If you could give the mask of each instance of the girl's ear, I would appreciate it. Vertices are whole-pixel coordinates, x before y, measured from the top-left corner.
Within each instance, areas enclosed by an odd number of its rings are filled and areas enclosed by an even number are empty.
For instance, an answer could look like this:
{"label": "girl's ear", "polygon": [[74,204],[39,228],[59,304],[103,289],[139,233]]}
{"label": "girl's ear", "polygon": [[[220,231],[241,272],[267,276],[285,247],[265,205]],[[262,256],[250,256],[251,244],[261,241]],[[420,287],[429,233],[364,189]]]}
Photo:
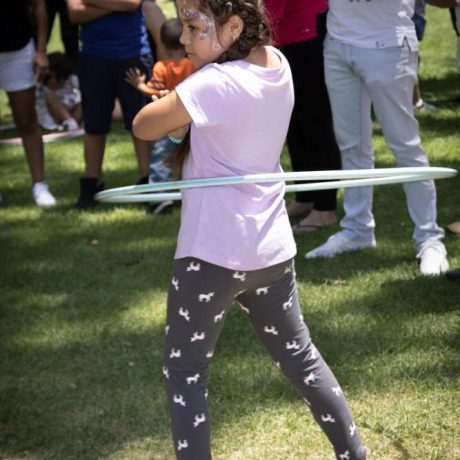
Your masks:
{"label": "girl's ear", "polygon": [[229,28],[227,29],[232,40],[232,41],[236,41],[239,37],[243,30],[244,26],[244,25],[243,21],[241,17],[237,15],[232,15],[227,22],[226,25]]}

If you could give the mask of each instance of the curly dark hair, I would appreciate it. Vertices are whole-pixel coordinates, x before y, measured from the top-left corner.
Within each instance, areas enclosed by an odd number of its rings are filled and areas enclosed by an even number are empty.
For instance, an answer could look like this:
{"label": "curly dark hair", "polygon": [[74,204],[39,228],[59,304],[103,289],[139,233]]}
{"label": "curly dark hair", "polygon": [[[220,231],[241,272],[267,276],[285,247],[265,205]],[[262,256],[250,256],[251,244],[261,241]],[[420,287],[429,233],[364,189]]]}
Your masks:
{"label": "curly dark hair", "polygon": [[216,24],[217,34],[220,27],[227,23],[231,16],[236,15],[242,19],[243,23],[243,28],[242,32],[236,41],[224,52],[218,57],[217,62],[219,63],[246,58],[252,49],[256,47],[269,44],[271,41],[271,32],[270,25],[262,0],[197,0],[198,9],[204,13],[212,16]]}
{"label": "curly dark hair", "polygon": [[[246,58],[253,48],[271,43],[271,30],[269,21],[262,0],[195,0],[196,7],[203,13],[213,18],[216,25],[216,33],[219,34],[219,28],[226,24],[232,15],[237,15],[243,20],[243,30],[238,38],[229,48],[219,55],[215,62],[222,63]],[[190,130],[184,140],[173,152],[168,160],[175,175],[179,175],[185,160],[190,150]]]}
{"label": "curly dark hair", "polygon": [[73,66],[71,61],[66,55],[61,52],[54,52],[48,54],[49,67],[49,71],[48,75],[44,79],[44,83],[46,84],[52,74],[59,81],[65,81],[73,72]]}

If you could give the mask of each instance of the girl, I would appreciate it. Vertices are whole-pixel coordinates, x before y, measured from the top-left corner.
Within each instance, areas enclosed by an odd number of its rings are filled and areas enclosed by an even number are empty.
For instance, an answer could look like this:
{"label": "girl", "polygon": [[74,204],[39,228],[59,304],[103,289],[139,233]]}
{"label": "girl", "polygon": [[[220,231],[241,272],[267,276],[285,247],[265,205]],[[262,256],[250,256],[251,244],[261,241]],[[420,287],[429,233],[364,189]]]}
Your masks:
{"label": "girl", "polygon": [[[164,372],[176,454],[178,459],[211,460],[209,415],[206,402],[208,370],[215,345],[230,306],[235,300],[239,303],[275,362],[304,396],[316,419],[331,441],[338,459],[363,460],[366,454],[338,383],[310,339],[309,332],[302,319],[296,289],[293,260],[296,250],[284,202],[284,182],[183,190],[181,223],[168,300]],[[197,71],[168,94],[143,108],[134,120],[134,134],[142,139],[155,140],[168,133],[177,141],[188,131],[183,148],[174,159],[176,166],[183,163],[182,174],[185,179],[277,172],[282,172],[279,160],[293,105],[293,89],[289,66],[281,53],[269,45],[269,28],[259,0],[179,0],[178,5],[179,16],[183,24],[182,42]]]}
{"label": "girl", "polygon": [[72,73],[73,68],[70,60],[65,54],[58,52],[48,54],[49,67],[49,71],[37,88],[36,106],[37,110],[38,120],[42,128],[49,130],[59,129],[60,130],[71,130],[78,129],[82,119],[81,96],[79,86],[78,77]]}

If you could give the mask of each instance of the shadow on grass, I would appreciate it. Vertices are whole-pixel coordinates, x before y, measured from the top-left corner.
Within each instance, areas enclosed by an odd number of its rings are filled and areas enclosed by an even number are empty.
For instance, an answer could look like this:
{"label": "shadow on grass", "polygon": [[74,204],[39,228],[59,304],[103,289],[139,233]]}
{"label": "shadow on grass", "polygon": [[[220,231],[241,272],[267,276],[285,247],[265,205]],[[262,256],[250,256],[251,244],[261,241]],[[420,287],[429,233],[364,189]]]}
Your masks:
{"label": "shadow on grass", "polygon": [[[91,221],[92,217],[110,217],[113,213],[103,211],[71,218],[84,221],[68,229],[69,216],[59,217],[59,212],[47,214],[47,232],[32,244],[23,222],[9,223],[15,246],[7,245],[7,256],[13,263],[3,278],[9,289],[3,297],[2,322],[2,365],[0,445],[3,455],[31,455],[39,458],[94,459],[112,455],[128,444],[145,441],[151,450],[169,448],[169,432],[161,372],[165,290],[169,283],[169,268],[173,253],[175,233],[178,215],[150,220],[140,217],[114,224]],[[322,288],[339,291],[333,304],[307,303],[308,295],[302,295],[304,313],[315,341],[351,397],[367,391],[388,391],[387,381],[430,382],[435,373],[447,387],[455,385],[458,374],[450,351],[458,347],[458,337],[454,332],[427,328],[411,331],[411,324],[419,318],[436,315],[441,318],[458,308],[458,287],[443,279],[428,279],[409,274],[404,280],[396,278],[380,284],[372,278],[399,265],[404,267],[409,250],[392,252],[378,249],[354,256],[314,263],[298,260],[297,269],[301,290],[315,292]],[[213,424],[216,431],[238,422],[239,418],[283,401],[296,401],[300,398],[276,371],[240,309],[234,308],[229,315],[217,348],[210,384],[211,406],[215,406]],[[430,364],[426,361],[395,366],[382,364],[413,350],[444,349],[444,357]],[[155,298],[155,318],[142,330],[124,322],[136,311],[136,301],[145,302],[150,295]],[[374,285],[367,291],[365,286],[351,302],[347,285],[360,277]],[[233,410],[219,413],[219,407],[225,404]],[[332,284],[326,280],[340,280],[345,283]]]}
{"label": "shadow on grass", "polygon": [[[114,455],[128,445],[142,443],[153,454],[162,454],[171,447],[161,369],[165,300],[178,226],[178,212],[159,217],[145,216],[138,206],[103,206],[88,213],[68,212],[68,206],[77,194],[79,169],[70,167],[56,176],[56,190],[61,191],[63,205],[47,212],[21,206],[30,200],[26,179],[7,185],[8,203],[15,212],[2,219],[0,261],[0,358],[0,453],[7,456],[66,459],[97,459]],[[303,310],[314,340],[353,400],[370,391],[384,394],[393,384],[455,387],[459,372],[455,358],[460,342],[452,314],[458,309],[459,287],[443,278],[420,278],[410,237],[412,232],[401,186],[375,188],[378,248],[327,260],[304,261],[302,253],[322,243],[333,229],[298,238],[297,270]],[[300,401],[296,391],[278,374],[240,309],[232,308],[217,347],[211,375],[210,398],[215,433],[237,423],[240,418],[284,402]],[[439,216],[447,222],[458,218],[458,179],[438,182]],[[109,171],[110,186],[128,185],[134,173],[125,171]],[[404,458],[408,458],[403,442],[396,436],[391,440]],[[21,169],[18,155],[8,163],[8,169]],[[460,254],[460,240],[450,240],[447,244]],[[437,162],[437,166],[460,167],[460,160],[447,164]],[[452,123],[445,134],[457,129]],[[433,384],[433,374],[440,380]]]}

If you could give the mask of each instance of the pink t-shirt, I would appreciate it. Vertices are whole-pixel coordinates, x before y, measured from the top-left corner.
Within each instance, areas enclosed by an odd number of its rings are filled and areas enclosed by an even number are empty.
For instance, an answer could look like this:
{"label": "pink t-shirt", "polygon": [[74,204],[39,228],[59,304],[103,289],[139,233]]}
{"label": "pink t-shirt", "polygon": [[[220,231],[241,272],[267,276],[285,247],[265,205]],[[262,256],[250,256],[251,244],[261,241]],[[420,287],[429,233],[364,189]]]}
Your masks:
{"label": "pink t-shirt", "polygon": [[[286,60],[279,51],[269,48],[280,56],[281,62],[279,67],[269,69],[250,64],[243,60],[205,66],[177,86],[176,90],[192,119],[191,130],[191,151],[184,165],[183,178],[188,179],[235,176],[250,174],[283,172],[279,161],[287,131],[294,100],[291,72]],[[233,185],[183,190],[181,224],[175,258],[195,257],[229,269],[244,270],[254,270],[268,267],[292,258],[297,252],[284,202],[285,182],[255,184]]]}

